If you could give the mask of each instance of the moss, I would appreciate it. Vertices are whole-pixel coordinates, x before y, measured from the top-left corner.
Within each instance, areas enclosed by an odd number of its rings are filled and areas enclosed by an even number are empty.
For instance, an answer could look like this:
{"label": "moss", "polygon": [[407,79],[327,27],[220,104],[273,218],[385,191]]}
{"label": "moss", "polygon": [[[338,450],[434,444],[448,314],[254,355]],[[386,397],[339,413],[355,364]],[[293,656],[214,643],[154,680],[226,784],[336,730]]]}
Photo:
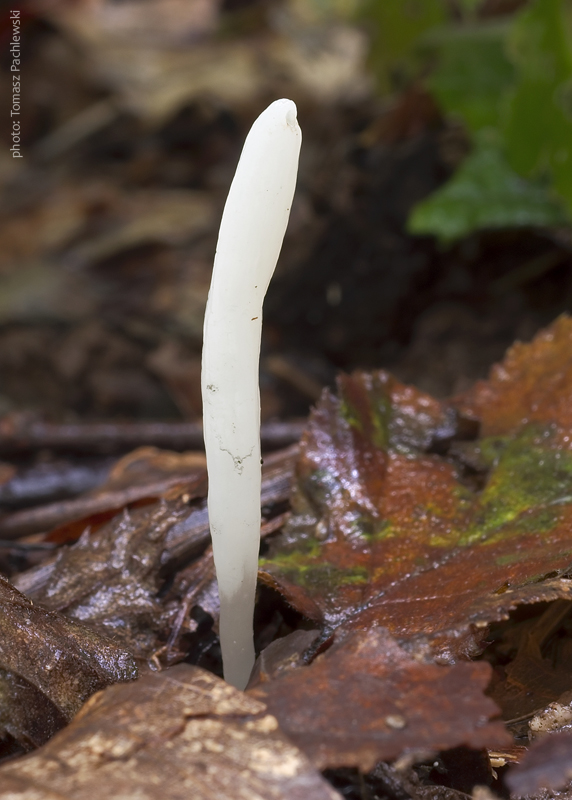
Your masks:
{"label": "moss", "polygon": [[344,569],[320,559],[321,553],[312,554],[296,552],[287,554],[279,554],[270,561],[260,561],[260,568],[264,569],[266,565],[278,571],[281,577],[312,592],[330,591],[334,588],[346,585],[353,585],[368,584],[370,575],[364,567],[356,566]]}
{"label": "moss", "polygon": [[[558,507],[571,495],[572,481],[572,455],[566,451],[551,447],[552,430],[531,424],[505,444],[482,495],[469,529],[461,536],[460,543],[465,545],[481,540],[491,540],[497,531],[500,540],[508,535],[552,530],[558,519]],[[531,515],[524,516],[525,512],[534,511]]]}
{"label": "moss", "polygon": [[[386,451],[390,448],[390,424],[392,412],[391,400],[386,391],[383,387],[377,387],[367,395],[368,406],[366,419],[363,411],[356,408],[346,397],[342,397],[340,404],[340,414],[353,430],[366,437],[378,449]],[[366,425],[370,430],[366,432]]]}

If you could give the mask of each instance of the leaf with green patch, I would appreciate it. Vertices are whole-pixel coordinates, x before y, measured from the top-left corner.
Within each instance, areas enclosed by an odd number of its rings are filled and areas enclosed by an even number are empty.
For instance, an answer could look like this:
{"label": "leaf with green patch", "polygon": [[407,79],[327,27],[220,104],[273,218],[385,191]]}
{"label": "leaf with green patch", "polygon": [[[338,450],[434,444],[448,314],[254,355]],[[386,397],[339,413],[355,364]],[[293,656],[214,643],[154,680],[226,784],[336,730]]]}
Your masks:
{"label": "leaf with green patch", "polygon": [[[338,398],[326,393],[310,418],[302,443],[291,520],[280,544],[261,563],[261,579],[278,589],[300,612],[330,628],[369,628],[381,624],[399,638],[427,641],[447,657],[475,651],[475,631],[505,617],[516,605],[572,596],[572,583],[558,578],[572,566],[572,354],[572,320],[563,318],[529,345],[517,346],[474,393],[447,405],[403,385],[384,373],[358,373],[340,378]],[[485,437],[496,436],[490,467],[483,490],[473,487],[445,448],[456,437],[451,415],[452,407],[482,423]],[[495,426],[495,408],[502,422]],[[491,439],[481,441],[485,452]]]}

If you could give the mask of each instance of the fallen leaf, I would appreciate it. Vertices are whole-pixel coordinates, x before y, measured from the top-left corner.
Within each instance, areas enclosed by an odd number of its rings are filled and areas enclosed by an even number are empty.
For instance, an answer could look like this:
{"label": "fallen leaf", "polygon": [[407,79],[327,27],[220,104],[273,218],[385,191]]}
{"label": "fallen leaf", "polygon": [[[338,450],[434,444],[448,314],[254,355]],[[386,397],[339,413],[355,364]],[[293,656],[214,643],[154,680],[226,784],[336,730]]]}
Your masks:
{"label": "fallen leaf", "polygon": [[[194,479],[188,474],[197,464],[197,454],[180,454],[143,447],[118,462],[111,474],[109,484],[118,494],[140,490],[136,483],[152,479],[165,495],[163,500],[117,514],[94,532],[87,527],[75,545],[61,549],[55,558],[16,576],[17,587],[36,602],[85,622],[121,643],[140,659],[153,658],[158,651],[176,649],[172,633],[186,632],[187,619],[180,619],[180,609],[187,611],[201,599],[195,592],[202,591],[202,561],[195,562],[173,583],[174,594],[159,595],[167,574],[205,551],[210,537],[206,500],[199,496],[206,490],[202,469]],[[283,522],[284,516],[271,510],[286,501],[290,493],[293,467],[298,449],[294,446],[264,457],[261,503],[264,509],[262,533],[270,532]],[[209,607],[215,617],[218,613],[218,596]],[[212,557],[206,559],[212,567]]]}
{"label": "fallen leaf", "polygon": [[92,698],[68,727],[35,754],[0,766],[0,800],[37,797],[81,800],[98,796],[167,800],[191,797],[195,800],[233,800],[238,797],[266,800],[340,800],[340,795],[332,789],[298,749],[287,740],[263,703],[245,695],[209,673],[195,667],[180,665],[163,673],[151,673],[132,684],[112,687]]}
{"label": "fallen leaf", "polygon": [[[193,496],[205,495],[206,489],[206,459],[203,452],[192,451],[180,453],[169,450],[163,450],[153,447],[140,447],[118,460],[110,472],[108,478],[104,484],[91,492],[91,496],[101,496],[107,493],[139,487],[151,497],[163,494],[174,486],[187,484],[192,487]],[[197,484],[198,476],[203,480]]]}
{"label": "fallen leaf", "polygon": [[61,612],[67,616],[87,623],[93,628],[111,637],[139,658],[146,659],[161,647],[168,632],[175,608],[165,608],[157,594],[164,580],[160,575],[166,538],[170,531],[189,517],[189,508],[182,500],[166,503],[155,503],[130,512],[126,510],[113,520],[92,534],[86,529],[76,544],[61,550],[49,569],[43,564],[37,571],[44,570],[44,580],[37,588],[30,588],[19,578],[17,582],[33,600],[47,608]]}
{"label": "fallen leaf", "polygon": [[10,482],[16,474],[16,468],[11,464],[4,462],[0,462],[0,486],[1,486]]}
{"label": "fallen leaf", "polygon": [[[469,484],[459,465],[445,454],[457,431],[451,407],[402,384],[383,372],[340,377],[338,398],[326,393],[311,416],[301,446],[293,504],[294,513],[282,539],[261,563],[261,579],[278,590],[303,614],[330,627],[367,628],[382,624],[398,637],[431,642],[446,660],[475,652],[479,631],[492,621],[503,619],[519,604],[571,597],[572,582],[560,577],[572,563],[572,455],[565,436],[565,409],[572,407],[572,383],[548,378],[571,358],[560,342],[572,336],[572,321],[563,319],[529,345],[533,360],[540,343],[553,372],[546,371],[552,399],[549,409],[529,422],[502,428],[506,435],[483,439],[478,444],[490,467],[483,490]],[[521,398],[522,414],[526,414],[523,388],[513,394]],[[550,350],[550,341],[559,346],[558,357]],[[526,362],[526,349],[522,345],[520,360]]]}
{"label": "fallen leaf", "polygon": [[[572,614],[572,602],[565,600],[556,600],[548,605],[542,614],[517,624],[513,623],[504,626],[505,636],[500,639],[501,659],[495,658],[494,647],[490,656],[502,665],[494,685],[490,687],[489,696],[501,707],[504,719],[513,721],[516,726],[526,721],[526,717],[534,713],[540,730],[545,730],[546,720],[541,723],[542,710],[556,698],[562,714],[555,713],[556,720],[560,717],[560,725],[564,724],[566,693],[570,687],[570,661],[571,645],[570,636],[563,631],[563,625]],[[532,719],[528,732],[534,731]],[[550,704],[545,717],[550,718]],[[516,652],[512,652],[511,644],[516,646]],[[572,718],[572,712],[567,708],[568,715]]]}
{"label": "fallen leaf", "polygon": [[533,744],[520,763],[509,770],[506,781],[512,793],[518,797],[534,795],[541,790],[556,790],[562,788],[572,777],[572,732],[563,732],[550,735]]}
{"label": "fallen leaf", "polygon": [[313,642],[319,638],[320,630],[307,630],[299,629],[272,642],[262,650],[257,659],[246,690],[254,689],[258,684],[267,682],[280,676],[286,671],[304,666],[303,654],[310,648]]}
{"label": "fallen leaf", "polygon": [[60,614],[35,605],[4,579],[0,577],[0,696],[1,700],[0,723],[0,740],[11,737],[26,749],[42,744],[57,730],[65,725],[93,693],[113,683],[133,680],[137,675],[137,667],[132,655],[112,640]]}
{"label": "fallen leaf", "polygon": [[77,268],[110,258],[123,251],[150,243],[161,243],[172,246],[181,246],[212,226],[214,207],[205,192],[185,190],[163,190],[159,191],[140,191],[116,196],[113,217],[105,231],[96,236],[85,238],[80,243],[68,249],[66,256]]}
{"label": "fallen leaf", "polygon": [[364,772],[371,770],[377,761],[392,761],[407,752],[427,755],[462,745],[477,748],[509,744],[512,740],[501,722],[491,722],[490,718],[499,714],[496,705],[483,694],[492,673],[490,666],[484,662],[462,663],[450,667],[416,661],[383,629],[354,632],[320,656],[309,666],[289,672],[252,690],[249,694],[265,703],[289,738],[306,754],[318,769],[357,765]]}
{"label": "fallen leaf", "polygon": [[564,314],[550,326],[542,331],[528,344],[517,342],[508,351],[502,363],[493,367],[487,381],[478,381],[472,389],[453,400],[453,404],[462,414],[480,420],[482,437],[500,436],[512,433],[520,427],[535,422],[544,425],[549,422],[558,427],[562,434],[563,443],[568,445],[572,426],[572,405],[568,402],[572,392],[572,320]]}
{"label": "fallen leaf", "polygon": [[150,3],[143,4],[137,0],[127,0],[119,6],[109,0],[83,0],[79,2],[71,2],[63,0],[35,0],[34,7],[39,11],[44,9],[57,15],[61,13],[72,24],[87,35],[92,28],[111,37],[136,39],[139,45],[153,41],[171,45],[195,39],[213,31],[218,20],[220,0],[154,0]]}

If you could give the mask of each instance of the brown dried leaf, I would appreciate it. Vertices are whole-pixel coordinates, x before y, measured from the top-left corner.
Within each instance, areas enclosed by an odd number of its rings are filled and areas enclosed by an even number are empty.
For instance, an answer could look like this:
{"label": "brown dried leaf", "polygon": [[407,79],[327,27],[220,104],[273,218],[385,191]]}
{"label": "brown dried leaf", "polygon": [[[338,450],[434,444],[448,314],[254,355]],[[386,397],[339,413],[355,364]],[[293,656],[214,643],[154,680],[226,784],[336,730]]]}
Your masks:
{"label": "brown dried leaf", "polygon": [[[544,612],[537,617],[524,621],[517,625],[506,626],[504,639],[500,639],[502,669],[488,695],[501,707],[505,720],[516,720],[515,726],[528,715],[537,712],[570,690],[570,656],[572,645],[569,636],[558,635],[562,630],[562,625],[572,612],[572,602],[564,600],[556,600],[548,605]],[[512,654],[511,660],[506,664],[506,653]],[[513,655],[515,645],[517,652]]]}
{"label": "brown dried leaf", "polygon": [[81,800],[92,800],[93,796],[136,797],[140,800],[172,800],[187,797],[197,800],[233,800],[238,797],[266,800],[339,800],[339,796],[310,765],[304,755],[283,736],[274,717],[269,715],[264,704],[239,692],[211,674],[196,667],[180,665],[164,673],[150,674],[130,685],[112,687],[91,699],[69,726],[35,754],[0,767],[0,800],[13,800],[36,797]]}
{"label": "brown dried leaf", "polygon": [[[453,461],[429,451],[443,449],[456,432],[451,409],[417,390],[403,386],[385,373],[355,374],[339,380],[339,399],[326,394],[310,418],[302,443],[293,515],[280,549],[261,562],[261,579],[278,589],[302,613],[331,627],[367,628],[380,624],[399,637],[433,640],[448,658],[474,651],[474,630],[502,618],[517,604],[570,597],[571,582],[556,578],[544,581],[542,576],[562,574],[572,562],[569,530],[572,525],[572,452],[549,416],[514,430],[502,439],[481,439],[479,446],[491,469],[483,491],[467,487]],[[566,383],[552,406],[572,407]],[[572,332],[571,320],[557,323]],[[555,357],[547,361],[559,370]]]}
{"label": "brown dried leaf", "polygon": [[45,10],[54,14],[56,18],[60,16],[71,27],[86,36],[95,36],[94,29],[99,35],[134,41],[141,47],[152,42],[174,45],[190,41],[213,31],[218,19],[220,0],[154,0],[142,3],[138,0],[125,0],[119,7],[109,0],[84,0],[80,2],[71,2],[64,0],[35,0],[34,5],[38,11]]}
{"label": "brown dried leaf", "polygon": [[75,621],[35,605],[4,579],[0,577],[0,695],[2,709],[0,713],[0,738],[10,736],[26,749],[41,744],[66,723],[93,693],[113,683],[133,680],[137,675],[137,667],[131,654],[109,639]]}
{"label": "brown dried leaf", "polygon": [[520,763],[509,771],[506,780],[511,792],[519,797],[532,795],[543,789],[553,790],[562,788],[572,777],[572,732],[563,732],[550,735],[533,744]]}
{"label": "brown dried leaf", "polygon": [[0,462],[0,485],[7,483],[15,476],[17,471],[15,467],[11,464],[4,462]]}
{"label": "brown dried leaf", "polygon": [[[137,480],[137,475],[146,481],[150,463],[155,481],[173,468],[174,477],[162,478],[167,496],[165,500],[119,514],[96,531],[86,530],[77,543],[60,551],[56,558],[20,575],[15,579],[18,588],[35,601],[86,622],[121,642],[138,657],[148,659],[168,643],[167,652],[177,648],[175,640],[189,622],[184,615],[200,598],[200,591],[210,591],[204,585],[204,569],[210,574],[212,560],[210,554],[175,581],[173,595],[159,598],[158,593],[164,581],[163,572],[171,564],[186,561],[204,551],[209,541],[208,514],[204,499],[188,507],[189,500],[195,496],[188,483],[179,484],[178,469],[183,474],[194,462],[194,454],[179,454],[143,448],[122,460],[113,472],[113,486]],[[294,446],[264,458],[261,504],[270,507],[284,502],[290,494],[294,462],[299,450]],[[262,532],[273,530],[285,517],[272,515],[263,525]],[[204,491],[204,473],[199,473],[196,492]],[[218,611],[218,598],[214,598],[209,609],[216,618]],[[136,486],[118,492],[136,490]],[[176,483],[167,491],[171,481]],[[137,452],[145,457],[139,460]]]}
{"label": "brown dried leaf", "polygon": [[311,630],[299,629],[272,642],[261,651],[260,655],[257,659],[248,683],[247,690],[255,688],[258,684],[267,682],[280,676],[286,671],[304,666],[303,655],[319,637],[321,632],[317,629]]}
{"label": "brown dried leaf", "polygon": [[[516,343],[509,349],[502,363],[495,365],[486,381],[478,381],[471,390],[452,401],[461,414],[480,420],[482,437],[505,435],[524,425],[534,422],[544,423],[550,422],[561,428],[564,438],[572,429],[572,405],[569,401],[572,391],[572,322],[568,316],[563,315],[549,327],[539,333],[530,344]],[[569,439],[563,438],[564,443],[568,443]]]}
{"label": "brown dried leaf", "polygon": [[76,265],[87,265],[107,259],[121,252],[150,243],[161,243],[172,246],[179,246],[187,243],[199,234],[210,228],[213,222],[214,206],[205,192],[185,190],[163,190],[159,191],[139,191],[117,196],[112,218],[106,231],[81,242],[68,250],[67,255]]}
{"label": "brown dried leaf", "polygon": [[162,644],[174,609],[166,609],[157,595],[162,582],[159,574],[168,533],[180,523],[184,523],[189,515],[189,508],[182,500],[145,506],[132,512],[126,511],[93,534],[87,529],[76,544],[60,551],[45,580],[36,589],[23,585],[21,576],[18,583],[34,600],[47,608],[59,611],[70,617],[88,622],[91,626],[119,642],[139,658],[148,659]]}
{"label": "brown dried leaf", "polygon": [[103,496],[110,492],[115,492],[139,487],[143,493],[139,496],[159,497],[175,485],[188,484],[193,497],[206,494],[206,459],[204,453],[195,451],[180,453],[168,450],[163,450],[153,447],[140,447],[120,459],[111,470],[106,483],[91,492],[91,496]]}
{"label": "brown dried leaf", "polygon": [[488,721],[499,712],[494,703],[483,695],[491,674],[491,667],[483,662],[441,666],[417,661],[407,654],[384,629],[376,629],[368,632],[357,631],[333,646],[308,667],[289,672],[252,690],[251,695],[264,702],[279,721],[281,728],[308,756],[316,768],[357,766],[364,771],[370,771],[378,760],[394,760],[405,752],[429,753],[462,745],[478,748],[501,746],[513,741],[501,723]]}

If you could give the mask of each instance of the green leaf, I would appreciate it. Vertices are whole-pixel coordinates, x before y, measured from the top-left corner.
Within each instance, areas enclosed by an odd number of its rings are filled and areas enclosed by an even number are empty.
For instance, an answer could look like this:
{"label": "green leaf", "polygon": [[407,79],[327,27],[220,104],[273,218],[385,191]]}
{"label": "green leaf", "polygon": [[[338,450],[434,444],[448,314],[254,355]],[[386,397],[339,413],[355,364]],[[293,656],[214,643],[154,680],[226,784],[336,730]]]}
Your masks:
{"label": "green leaf", "polygon": [[515,23],[509,41],[510,52],[518,69],[520,78],[510,104],[510,111],[504,133],[508,157],[513,168],[524,175],[538,174],[549,169],[556,188],[572,210],[572,112],[570,98],[572,71],[572,58],[565,14],[569,5],[560,0],[536,0],[520,14]]}
{"label": "green leaf", "polygon": [[359,16],[371,25],[372,33],[372,41],[370,53],[370,63],[377,78],[380,89],[386,91],[396,84],[403,84],[417,73],[415,54],[421,35],[431,28],[446,21],[446,0],[364,0]]}
{"label": "green leaf", "polygon": [[448,112],[460,116],[471,130],[475,131],[488,126],[499,126],[506,109],[509,91],[514,85],[516,78],[515,69],[505,52],[506,25],[479,24],[445,29],[426,38],[427,45],[436,52],[437,66],[428,81],[429,87],[443,108]]}
{"label": "green leaf", "polygon": [[476,230],[518,227],[550,227],[567,224],[570,220],[560,200],[543,183],[522,178],[510,167],[500,147],[488,137],[481,135],[477,140],[475,149],[463,163],[449,182],[414,208],[409,220],[408,228],[411,233],[435,235],[443,243],[450,243]]}

